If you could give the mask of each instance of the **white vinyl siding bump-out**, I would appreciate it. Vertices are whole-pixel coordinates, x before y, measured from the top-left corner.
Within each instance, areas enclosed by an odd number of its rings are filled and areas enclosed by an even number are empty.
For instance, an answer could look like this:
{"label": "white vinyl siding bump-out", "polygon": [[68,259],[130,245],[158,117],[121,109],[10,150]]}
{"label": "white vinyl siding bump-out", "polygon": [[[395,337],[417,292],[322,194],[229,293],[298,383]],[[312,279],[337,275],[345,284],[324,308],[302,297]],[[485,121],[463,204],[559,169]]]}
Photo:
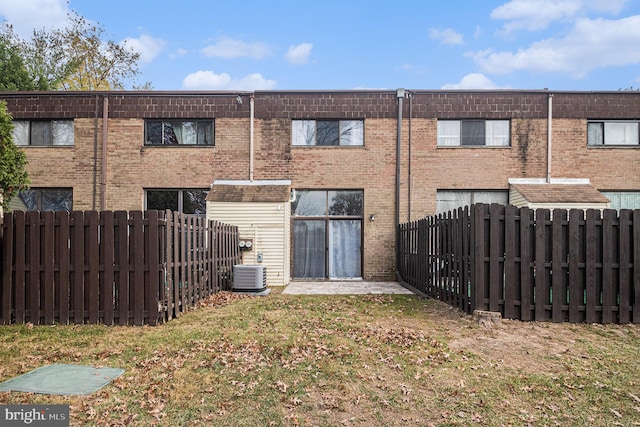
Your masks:
{"label": "white vinyl siding bump-out", "polygon": [[238,226],[241,239],[253,239],[253,246],[251,250],[247,250],[242,253],[243,264],[258,264],[257,256],[260,251],[263,255],[263,260],[261,264],[266,266],[267,274],[267,285],[272,286],[286,286],[290,279],[290,251],[289,247],[290,233],[290,202],[211,202],[207,201],[207,219],[214,220]]}

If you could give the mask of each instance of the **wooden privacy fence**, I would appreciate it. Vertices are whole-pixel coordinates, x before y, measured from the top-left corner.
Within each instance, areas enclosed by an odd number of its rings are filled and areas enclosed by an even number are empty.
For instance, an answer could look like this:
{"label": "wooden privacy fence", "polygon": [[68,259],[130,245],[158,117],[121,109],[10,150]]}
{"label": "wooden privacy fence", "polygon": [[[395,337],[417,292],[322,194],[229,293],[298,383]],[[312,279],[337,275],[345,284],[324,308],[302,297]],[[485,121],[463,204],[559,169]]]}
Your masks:
{"label": "wooden privacy fence", "polygon": [[2,262],[0,294],[0,324],[29,322],[33,324],[76,323],[135,325],[154,325],[178,316],[204,298],[230,286],[233,265],[239,262],[237,227],[206,220],[201,217],[168,211],[123,211],[25,212],[17,211],[4,214],[1,239]]}
{"label": "wooden privacy fence", "polygon": [[399,272],[402,279],[421,293],[446,302],[470,313],[477,309],[499,312],[506,318],[536,321],[604,323],[640,323],[640,210],[597,210],[531,209],[497,205],[476,204],[470,207],[404,224],[399,227]]}

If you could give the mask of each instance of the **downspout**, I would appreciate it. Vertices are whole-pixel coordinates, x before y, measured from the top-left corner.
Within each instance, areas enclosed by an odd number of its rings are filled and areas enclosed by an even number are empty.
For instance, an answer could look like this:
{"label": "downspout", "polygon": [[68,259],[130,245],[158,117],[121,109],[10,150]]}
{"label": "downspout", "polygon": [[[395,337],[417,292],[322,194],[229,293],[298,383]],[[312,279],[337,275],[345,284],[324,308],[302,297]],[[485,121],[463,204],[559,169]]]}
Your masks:
{"label": "downspout", "polygon": [[553,94],[549,93],[548,98],[548,132],[547,155],[547,169],[546,182],[549,183],[551,182],[551,177],[552,165],[551,167],[552,159],[552,122]]}
{"label": "downspout", "polygon": [[412,172],[412,160],[411,156],[412,140],[412,124],[413,102],[413,94],[408,91],[407,95],[409,99],[409,111],[408,144],[408,206],[407,221],[410,222],[411,220],[411,200],[412,178],[411,174]]}
{"label": "downspout", "polygon": [[255,96],[251,95],[250,100],[250,151],[249,156],[250,154],[249,165],[249,180],[252,181],[254,180],[254,113],[254,97]]}
{"label": "downspout", "polygon": [[95,101],[94,126],[94,135],[93,158],[93,178],[92,201],[92,210],[96,211],[97,195],[97,183],[98,167],[97,163],[98,159],[98,128],[99,106],[99,96],[96,94]]}
{"label": "downspout", "polygon": [[106,206],[107,168],[107,152],[108,130],[108,96],[104,94],[103,103],[102,136],[102,164],[101,187],[101,210],[106,210]]}
{"label": "downspout", "polygon": [[400,204],[400,192],[401,184],[400,186],[401,158],[401,147],[402,129],[403,107],[403,99],[405,95],[404,89],[397,89],[396,95],[398,100],[397,134],[396,155],[396,179],[395,216],[395,220],[394,224],[395,228],[395,239],[396,261],[396,273],[398,271],[400,251],[399,244]]}

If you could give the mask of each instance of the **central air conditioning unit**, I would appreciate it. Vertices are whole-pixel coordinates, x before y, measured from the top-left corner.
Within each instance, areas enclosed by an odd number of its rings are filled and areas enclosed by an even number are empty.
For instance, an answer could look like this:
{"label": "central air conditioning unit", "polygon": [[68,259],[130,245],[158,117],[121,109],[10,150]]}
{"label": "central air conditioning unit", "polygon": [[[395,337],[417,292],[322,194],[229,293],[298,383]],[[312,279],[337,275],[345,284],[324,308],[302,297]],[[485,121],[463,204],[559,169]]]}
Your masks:
{"label": "central air conditioning unit", "polygon": [[237,292],[242,292],[246,293],[251,292],[262,292],[267,290],[267,279],[266,266],[262,265],[233,265],[233,286],[232,291]]}

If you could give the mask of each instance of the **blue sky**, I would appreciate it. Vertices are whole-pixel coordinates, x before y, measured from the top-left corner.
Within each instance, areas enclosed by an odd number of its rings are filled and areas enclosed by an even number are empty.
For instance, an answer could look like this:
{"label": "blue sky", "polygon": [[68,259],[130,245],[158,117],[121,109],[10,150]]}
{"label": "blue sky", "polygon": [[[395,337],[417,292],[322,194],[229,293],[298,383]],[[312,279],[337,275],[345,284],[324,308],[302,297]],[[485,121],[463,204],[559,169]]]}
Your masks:
{"label": "blue sky", "polygon": [[150,82],[155,90],[242,90],[457,89],[506,89],[611,90],[640,86],[640,0],[450,0],[446,1],[406,0],[217,0],[213,1],[193,0],[0,0],[0,17],[13,25],[19,35],[28,36],[34,28],[63,26],[68,10],[73,9],[88,20],[102,25],[108,38],[131,46],[141,54],[139,83]]}

